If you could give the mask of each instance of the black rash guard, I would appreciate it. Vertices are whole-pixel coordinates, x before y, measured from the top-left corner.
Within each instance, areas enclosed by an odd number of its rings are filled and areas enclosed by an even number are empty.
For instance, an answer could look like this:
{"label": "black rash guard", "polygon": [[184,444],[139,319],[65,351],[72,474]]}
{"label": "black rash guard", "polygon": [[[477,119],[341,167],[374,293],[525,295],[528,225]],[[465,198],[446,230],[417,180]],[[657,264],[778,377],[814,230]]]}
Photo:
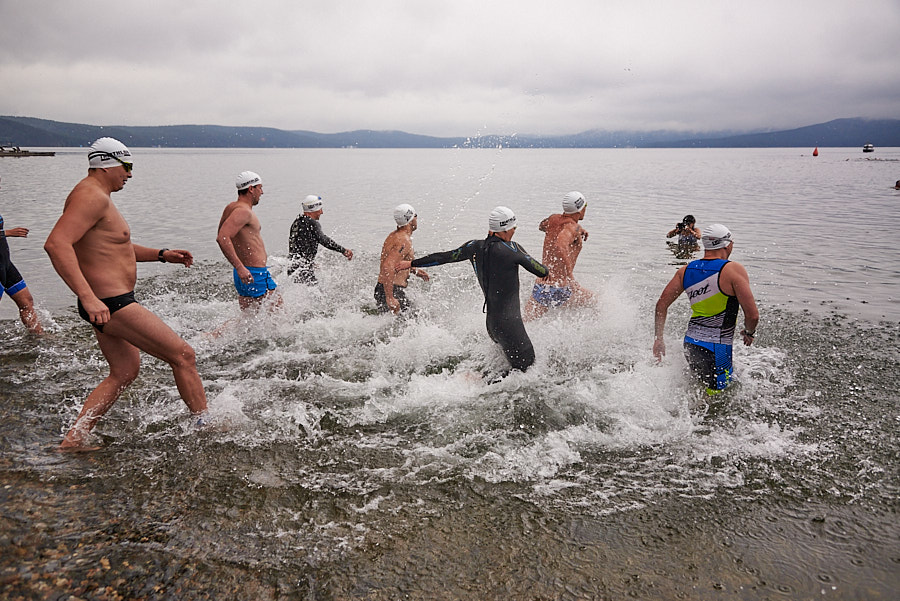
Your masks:
{"label": "black rash guard", "polygon": [[492,340],[499,343],[513,368],[524,371],[534,362],[535,356],[532,344],[525,330],[521,315],[518,267],[522,267],[537,277],[546,277],[549,269],[528,255],[524,249],[514,242],[506,242],[492,235],[483,240],[471,240],[455,250],[430,254],[411,261],[412,267],[425,267],[467,260],[471,262],[485,297],[486,319],[487,330]]}
{"label": "black rash guard", "polygon": [[301,278],[308,281],[315,281],[312,265],[317,253],[319,244],[335,252],[345,253],[346,249],[324,234],[318,221],[301,214],[293,223],[290,231],[289,244],[289,257],[291,264],[288,270],[288,275],[292,274],[299,269]]}

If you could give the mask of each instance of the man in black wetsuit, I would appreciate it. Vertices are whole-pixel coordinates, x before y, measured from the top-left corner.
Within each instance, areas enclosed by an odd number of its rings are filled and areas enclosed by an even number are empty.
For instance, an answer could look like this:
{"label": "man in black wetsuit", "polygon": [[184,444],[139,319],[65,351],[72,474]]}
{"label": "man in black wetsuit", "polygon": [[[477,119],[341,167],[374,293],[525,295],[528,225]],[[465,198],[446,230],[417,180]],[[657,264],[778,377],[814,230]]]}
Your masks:
{"label": "man in black wetsuit", "polygon": [[518,267],[521,266],[537,277],[546,277],[549,273],[549,269],[528,255],[522,247],[511,241],[516,229],[516,217],[508,207],[498,206],[490,214],[488,236],[482,240],[471,240],[455,250],[430,254],[411,261],[402,261],[397,266],[397,270],[407,269],[411,267],[425,267],[467,260],[471,262],[485,297],[486,321],[487,330],[492,340],[500,344],[505,355],[513,368],[524,371],[534,363],[535,353],[522,321],[519,292],[519,282]]}
{"label": "man in black wetsuit", "polygon": [[313,262],[315,258],[320,244],[330,250],[342,253],[350,261],[353,256],[352,250],[344,248],[323,233],[319,220],[324,211],[321,196],[309,195],[302,204],[303,214],[299,215],[292,225],[289,240],[289,258],[291,263],[288,269],[288,275],[296,273],[294,277],[295,281],[311,284],[318,283],[313,268]]}

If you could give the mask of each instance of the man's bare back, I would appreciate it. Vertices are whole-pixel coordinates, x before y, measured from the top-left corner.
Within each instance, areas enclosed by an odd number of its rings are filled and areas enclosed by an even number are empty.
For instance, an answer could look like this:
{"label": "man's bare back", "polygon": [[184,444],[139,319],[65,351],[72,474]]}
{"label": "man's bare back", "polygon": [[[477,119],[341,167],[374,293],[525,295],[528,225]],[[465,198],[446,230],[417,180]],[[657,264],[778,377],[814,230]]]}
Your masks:
{"label": "man's bare back", "polygon": [[583,246],[583,240],[588,236],[584,229],[570,216],[562,214],[554,214],[541,222],[539,229],[545,232],[545,237],[543,245],[542,262],[550,269],[550,273],[547,277],[538,279],[539,283],[560,286],[567,285],[574,280],[574,268]]}

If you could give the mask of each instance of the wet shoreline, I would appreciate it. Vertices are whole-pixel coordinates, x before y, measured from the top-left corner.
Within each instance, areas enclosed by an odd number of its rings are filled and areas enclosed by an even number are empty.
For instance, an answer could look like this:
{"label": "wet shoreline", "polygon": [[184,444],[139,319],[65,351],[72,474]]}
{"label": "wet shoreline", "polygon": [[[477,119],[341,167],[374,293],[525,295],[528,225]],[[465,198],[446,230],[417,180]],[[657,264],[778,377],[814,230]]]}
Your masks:
{"label": "wet shoreline", "polygon": [[128,492],[111,487],[99,492],[84,484],[67,484],[65,480],[37,481],[7,464],[1,475],[0,591],[5,599],[59,598],[108,599],[262,599],[293,598],[336,599],[593,599],[597,598],[722,599],[890,599],[900,585],[900,534],[895,526],[862,543],[861,536],[871,537],[878,524],[896,523],[895,516],[852,506],[815,505],[789,509],[759,502],[724,508],[733,501],[662,498],[657,505],[600,516],[551,516],[529,503],[474,482],[451,488],[424,519],[395,522],[396,531],[372,533],[360,546],[317,559],[312,549],[295,549],[294,555],[239,561],[220,551],[217,538],[209,529],[200,529],[190,502],[138,506]]}

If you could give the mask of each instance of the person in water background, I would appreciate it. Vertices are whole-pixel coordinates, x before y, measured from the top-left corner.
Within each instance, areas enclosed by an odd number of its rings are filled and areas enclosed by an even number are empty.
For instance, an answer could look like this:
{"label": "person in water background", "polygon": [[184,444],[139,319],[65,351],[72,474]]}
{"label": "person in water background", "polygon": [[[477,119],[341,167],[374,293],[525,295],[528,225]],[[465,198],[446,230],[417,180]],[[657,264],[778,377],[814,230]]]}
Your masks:
{"label": "person in water background", "polygon": [[223,211],[219,224],[216,241],[224,256],[233,267],[233,282],[239,298],[239,304],[242,310],[258,306],[265,298],[275,298],[275,306],[281,306],[281,298],[267,265],[268,256],[261,234],[261,224],[253,209],[258,204],[263,193],[263,184],[259,175],[251,171],[244,171],[235,178],[238,199],[228,204]]}
{"label": "person in water background", "polygon": [[669,307],[683,292],[687,293],[691,305],[692,313],[684,339],[684,352],[690,368],[705,385],[709,394],[717,394],[728,386],[733,372],[732,361],[732,349],[738,310],[742,308],[744,315],[744,327],[740,332],[744,344],[748,346],[753,343],[759,321],[759,312],[750,285],[746,269],[739,263],[729,260],[733,247],[732,233],[723,225],[713,224],[702,231],[701,239],[704,249],[704,257],[680,268],[663,290],[656,304],[655,315],[653,353],[659,362],[666,353],[664,329]]}
{"label": "person in water background", "polygon": [[100,348],[109,366],[109,374],[88,396],[75,422],[60,445],[60,450],[91,450],[86,443],[89,432],[139,374],[141,350],[168,363],[171,367],[180,396],[200,424],[207,409],[207,398],[197,369],[194,350],[158,317],[139,303],[134,296],[138,262],[158,261],[192,266],[193,256],[187,250],[154,249],[132,243],[130,227],[111,200],[111,193],[122,190],[132,176],[133,160],[130,150],[117,140],[107,137],[96,140],[89,148],[89,173],[75,187],[66,199],[62,214],[47,238],[44,247],[56,271],[76,296],[78,314],[92,325]]}
{"label": "person in water background", "polygon": [[295,281],[311,284],[317,283],[313,262],[317,254],[319,245],[342,254],[350,261],[353,257],[353,251],[342,246],[323,233],[322,227],[319,221],[324,211],[322,197],[314,195],[308,195],[302,204],[303,213],[296,218],[291,227],[289,238],[289,260],[288,275],[294,275]]}
{"label": "person in water background", "polygon": [[564,306],[573,307],[589,305],[594,301],[594,294],[580,285],[575,279],[574,268],[583,246],[589,234],[579,223],[585,217],[587,206],[584,196],[579,191],[572,191],[565,195],[562,202],[563,213],[552,215],[541,221],[539,230],[545,232],[542,260],[550,271],[547,276],[536,280],[529,300],[525,309],[525,321],[543,316],[549,309]]}
{"label": "person in water background", "polygon": [[675,227],[666,234],[667,239],[678,236],[677,244],[681,245],[696,245],[701,237],[701,231],[696,225],[696,221],[693,215],[688,214],[684,217],[682,221],[676,224]]}
{"label": "person in water background", "polygon": [[[383,313],[391,312],[398,314],[411,308],[411,304],[406,296],[405,291],[411,273],[427,282],[430,278],[425,270],[409,267],[408,262],[414,258],[411,236],[417,229],[417,215],[414,208],[408,204],[400,204],[394,210],[393,217],[397,228],[388,235],[383,244],[380,258],[379,277],[373,294],[379,311]],[[402,262],[408,264],[402,269],[396,267]]]}
{"label": "person in water background", "polygon": [[37,334],[43,334],[43,328],[34,306],[34,299],[23,277],[11,260],[10,250],[7,239],[11,237],[27,238],[29,229],[23,227],[5,228],[3,216],[0,214],[0,300],[5,292],[17,305],[20,319],[30,333]]}
{"label": "person in water background", "polygon": [[539,278],[547,277],[549,269],[534,259],[520,246],[511,240],[516,230],[516,217],[512,210],[503,206],[498,206],[491,212],[488,220],[489,230],[486,239],[470,240],[455,250],[433,253],[411,261],[403,260],[394,267],[397,271],[420,267],[426,267],[467,260],[471,262],[484,295],[484,310],[486,314],[486,328],[492,340],[500,345],[511,367],[524,372],[535,362],[535,352],[522,320],[519,290],[519,276],[518,267],[522,267]]}

